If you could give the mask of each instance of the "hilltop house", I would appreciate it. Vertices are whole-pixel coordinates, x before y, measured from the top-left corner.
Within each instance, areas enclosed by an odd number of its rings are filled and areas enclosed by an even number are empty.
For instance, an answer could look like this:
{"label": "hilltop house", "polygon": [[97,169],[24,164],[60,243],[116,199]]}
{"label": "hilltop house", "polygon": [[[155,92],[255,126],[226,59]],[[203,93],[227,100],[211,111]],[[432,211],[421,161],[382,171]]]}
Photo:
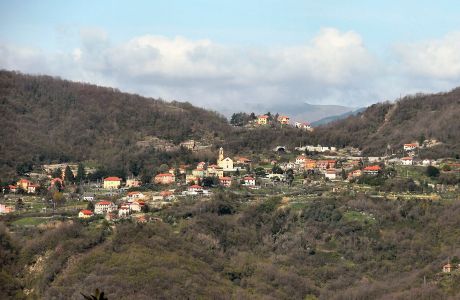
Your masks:
{"label": "hilltop house", "polygon": [[162,173],[157,175],[156,174],[154,181],[157,184],[171,184],[175,182],[175,177],[173,174],[167,173]]}
{"label": "hilltop house", "polygon": [[278,119],[277,119],[279,123],[285,125],[289,124],[290,118],[287,116],[279,116]]}
{"label": "hilltop house", "polygon": [[107,201],[101,201],[95,204],[94,214],[104,214],[109,213],[116,210],[117,208],[117,207],[113,202]]}
{"label": "hilltop house", "polygon": [[316,167],[319,169],[324,170],[328,169],[335,168],[336,162],[335,160],[320,160],[316,162]]}
{"label": "hilltop house", "polygon": [[121,178],[117,177],[108,177],[103,180],[103,188],[106,189],[116,189],[120,188],[121,184]]}
{"label": "hilltop house", "polygon": [[450,273],[453,269],[453,265],[451,263],[447,263],[447,264],[443,266],[442,271],[444,273]]}
{"label": "hilltop house", "polygon": [[313,129],[310,123],[306,122],[295,122],[295,128],[301,129],[309,131],[312,131]]}
{"label": "hilltop house", "polygon": [[257,124],[260,125],[267,125],[268,123],[268,119],[270,118],[266,115],[262,115],[258,116],[257,120]]}
{"label": "hilltop house", "polygon": [[85,218],[83,219],[89,218],[93,216],[93,212],[90,210],[84,209],[86,210],[81,210],[78,215],[79,218]]}

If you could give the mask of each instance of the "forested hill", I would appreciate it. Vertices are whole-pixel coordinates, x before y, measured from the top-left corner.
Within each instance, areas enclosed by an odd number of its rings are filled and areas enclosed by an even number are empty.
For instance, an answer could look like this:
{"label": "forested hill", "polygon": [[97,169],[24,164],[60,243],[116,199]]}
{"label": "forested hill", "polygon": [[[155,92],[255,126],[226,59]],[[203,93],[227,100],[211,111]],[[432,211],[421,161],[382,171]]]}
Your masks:
{"label": "forested hill", "polygon": [[123,93],[115,89],[68,81],[46,76],[34,76],[0,70],[0,108],[1,122],[0,135],[2,142],[0,146],[0,168],[14,170],[18,164],[26,161],[39,162],[95,159],[107,163],[124,160],[133,156],[133,152],[138,150],[134,145],[146,137],[153,136],[177,143],[189,138],[204,138],[208,136],[215,139],[224,136],[231,129],[224,117],[216,113],[195,107],[188,103],[169,102]]}
{"label": "forested hill", "polygon": [[385,153],[389,144],[394,151],[402,149],[402,144],[427,139],[434,139],[444,143],[422,151],[421,156],[454,156],[460,154],[460,87],[447,93],[431,94],[418,94],[414,96],[408,96],[393,103],[378,103],[371,106],[359,114],[316,128],[315,136],[317,141],[324,144],[333,144],[338,146],[351,145],[362,148],[365,154],[374,155],[381,155]]}

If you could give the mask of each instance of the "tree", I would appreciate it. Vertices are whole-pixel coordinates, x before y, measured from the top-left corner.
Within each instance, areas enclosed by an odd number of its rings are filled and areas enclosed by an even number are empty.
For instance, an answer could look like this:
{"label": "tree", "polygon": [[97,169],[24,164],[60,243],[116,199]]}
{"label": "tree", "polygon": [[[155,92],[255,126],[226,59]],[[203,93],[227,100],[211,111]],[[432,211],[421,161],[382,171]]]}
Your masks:
{"label": "tree", "polygon": [[55,178],[62,178],[62,173],[63,173],[61,168],[59,168],[55,169],[52,173],[52,177]]}
{"label": "tree", "polygon": [[288,169],[286,172],[286,179],[289,185],[291,186],[294,180],[294,173],[292,169]]}
{"label": "tree", "polygon": [[59,204],[63,201],[63,194],[61,192],[55,191],[52,196],[52,199],[53,201],[56,205]]}
{"label": "tree", "polygon": [[276,165],[274,165],[272,169],[272,173],[275,174],[283,174],[283,171],[280,166]]}
{"label": "tree", "polygon": [[28,162],[24,162],[18,165],[17,164],[16,171],[19,176],[21,176],[32,171],[33,167],[33,163],[29,161]]}
{"label": "tree", "polygon": [[78,165],[77,174],[76,178],[75,178],[77,182],[80,182],[84,180],[86,176],[84,167],[82,163],[79,163]]}
{"label": "tree", "polygon": [[70,167],[68,166],[66,166],[64,174],[65,176],[65,181],[71,183],[72,183],[76,180],[75,179],[74,175]]}
{"label": "tree", "polygon": [[168,165],[164,164],[161,164],[159,168],[159,172],[162,173],[164,173],[168,171],[169,169]]}
{"label": "tree", "polygon": [[89,201],[87,205],[87,209],[90,210],[94,210],[94,203],[91,201]]}
{"label": "tree", "polygon": [[428,166],[425,171],[425,172],[427,176],[432,178],[434,177],[438,177],[440,173],[439,169],[433,166]]}

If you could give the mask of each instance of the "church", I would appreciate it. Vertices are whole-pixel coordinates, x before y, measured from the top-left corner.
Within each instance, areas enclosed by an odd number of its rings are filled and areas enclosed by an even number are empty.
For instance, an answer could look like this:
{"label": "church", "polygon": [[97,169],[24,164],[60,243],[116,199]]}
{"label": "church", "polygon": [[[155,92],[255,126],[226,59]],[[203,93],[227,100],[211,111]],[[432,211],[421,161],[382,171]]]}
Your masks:
{"label": "church", "polygon": [[222,146],[219,150],[219,154],[218,156],[217,163],[218,167],[222,168],[224,172],[225,171],[234,171],[233,162],[233,160],[232,159],[228,157],[224,158],[224,152]]}

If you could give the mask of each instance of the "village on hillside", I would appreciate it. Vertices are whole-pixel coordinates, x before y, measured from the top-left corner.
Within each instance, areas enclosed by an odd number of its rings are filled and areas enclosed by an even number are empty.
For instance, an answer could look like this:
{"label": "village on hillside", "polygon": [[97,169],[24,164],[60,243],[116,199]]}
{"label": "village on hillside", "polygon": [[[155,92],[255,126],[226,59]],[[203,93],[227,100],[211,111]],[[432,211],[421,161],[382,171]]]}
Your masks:
{"label": "village on hillside", "polygon": [[[25,216],[14,222],[19,226],[36,226],[57,218],[87,222],[102,221],[114,223],[128,220],[141,223],[163,221],[157,215],[162,209],[178,206],[184,201],[209,201],[211,194],[229,191],[256,203],[269,196],[281,196],[285,204],[290,206],[301,205],[303,201],[320,196],[333,197],[341,195],[356,195],[361,192],[372,198],[392,200],[400,199],[422,201],[426,200],[459,199],[460,162],[458,158],[430,159],[420,159],[418,153],[420,149],[432,147],[440,142],[425,139],[422,143],[410,141],[395,152],[382,157],[363,156],[361,150],[351,147],[339,148],[334,146],[314,145],[299,146],[291,149],[281,145],[258,154],[236,153],[229,157],[222,146],[215,151],[215,159],[194,164],[162,165],[159,172],[147,182],[143,182],[139,176],[128,175],[125,179],[114,175],[94,180],[95,168],[82,162],[49,164],[1,187],[0,214],[6,215]],[[315,130],[306,122],[296,122],[292,125],[288,116],[261,115],[252,117],[244,126],[252,128],[271,126],[287,126],[310,131]],[[178,146],[194,153],[212,150],[214,146],[202,141],[186,140]],[[449,273],[456,270],[450,262],[441,267],[443,273]],[[154,145],[166,152],[177,146]],[[375,217],[362,212],[364,218],[371,220]]]}

